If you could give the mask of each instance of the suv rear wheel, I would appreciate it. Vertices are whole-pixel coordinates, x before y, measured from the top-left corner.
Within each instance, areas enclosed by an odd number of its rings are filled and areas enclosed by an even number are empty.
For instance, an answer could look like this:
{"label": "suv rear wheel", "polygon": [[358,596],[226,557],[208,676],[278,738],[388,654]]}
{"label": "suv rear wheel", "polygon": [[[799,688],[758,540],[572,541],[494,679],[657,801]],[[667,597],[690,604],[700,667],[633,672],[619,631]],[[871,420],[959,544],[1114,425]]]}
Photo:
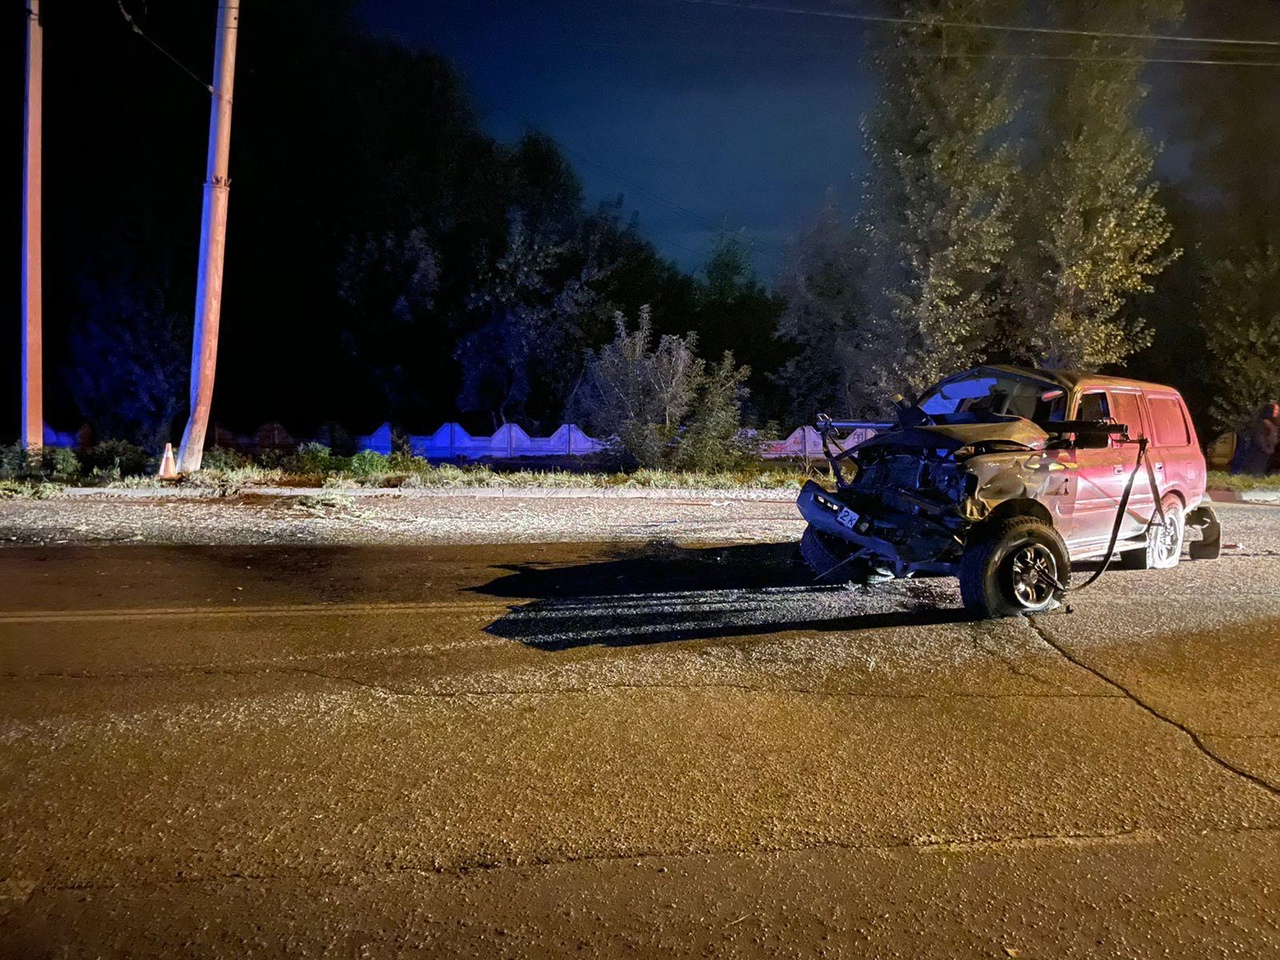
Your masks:
{"label": "suv rear wheel", "polygon": [[1162,501],[1164,524],[1156,517],[1147,530],[1145,547],[1123,552],[1119,555],[1120,565],[1126,569],[1168,569],[1177,565],[1180,560],[1185,536],[1185,516],[1181,501],[1177,496],[1167,495]]}
{"label": "suv rear wheel", "polygon": [[1062,597],[1070,576],[1069,555],[1062,538],[1051,525],[1035,517],[1017,516],[998,521],[967,546],[961,561],[959,575],[962,599],[966,607],[980,617],[1004,617],[1040,613],[1055,607]]}

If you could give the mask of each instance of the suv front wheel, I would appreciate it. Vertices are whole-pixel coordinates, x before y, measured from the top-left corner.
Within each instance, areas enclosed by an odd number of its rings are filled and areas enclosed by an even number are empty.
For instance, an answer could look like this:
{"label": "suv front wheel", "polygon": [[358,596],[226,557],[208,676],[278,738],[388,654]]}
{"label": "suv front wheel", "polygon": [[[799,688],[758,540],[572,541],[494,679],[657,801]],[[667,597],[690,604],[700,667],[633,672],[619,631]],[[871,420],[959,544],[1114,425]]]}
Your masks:
{"label": "suv front wheel", "polygon": [[961,561],[959,576],[962,598],[966,607],[980,617],[1004,617],[1040,613],[1057,606],[1070,577],[1069,555],[1063,540],[1053,526],[1035,517],[1017,516],[997,521],[967,546]]}

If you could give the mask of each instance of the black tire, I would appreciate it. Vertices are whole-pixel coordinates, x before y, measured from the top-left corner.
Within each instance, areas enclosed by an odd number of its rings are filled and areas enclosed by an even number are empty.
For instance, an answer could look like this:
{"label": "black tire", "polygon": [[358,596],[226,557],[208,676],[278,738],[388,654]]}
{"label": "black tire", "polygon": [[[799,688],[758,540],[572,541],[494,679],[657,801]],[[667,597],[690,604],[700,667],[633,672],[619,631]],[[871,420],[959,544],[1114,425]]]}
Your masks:
{"label": "black tire", "polygon": [[1166,523],[1160,525],[1158,516],[1147,531],[1145,546],[1121,552],[1118,559],[1121,567],[1134,570],[1168,569],[1178,565],[1185,538],[1185,517],[1181,500],[1175,495],[1169,494],[1161,501]]}
{"label": "black tire", "polygon": [[801,557],[814,573],[818,581],[825,584],[860,582],[865,579],[866,572],[865,563],[847,560],[853,548],[841,549],[845,545],[836,539],[822,533],[811,526],[807,526],[802,536],[799,547]]}
{"label": "black tire", "polygon": [[1069,554],[1061,537],[1052,525],[1034,517],[1019,516],[997,521],[969,544],[961,560],[959,579],[964,606],[979,618],[998,618],[1039,613],[1054,608],[1064,595],[1060,587],[1066,588],[1070,575]]}

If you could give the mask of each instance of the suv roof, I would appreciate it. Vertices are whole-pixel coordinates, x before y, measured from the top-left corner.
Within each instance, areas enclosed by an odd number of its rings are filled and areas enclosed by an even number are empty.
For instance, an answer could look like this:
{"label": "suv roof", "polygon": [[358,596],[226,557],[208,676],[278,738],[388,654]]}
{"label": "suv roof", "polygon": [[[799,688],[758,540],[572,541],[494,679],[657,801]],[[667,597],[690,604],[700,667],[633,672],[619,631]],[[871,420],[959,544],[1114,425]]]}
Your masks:
{"label": "suv roof", "polygon": [[1046,370],[1017,367],[1010,365],[987,365],[987,368],[1027,376],[1032,376],[1052,382],[1067,389],[1075,389],[1081,386],[1108,387],[1135,387],[1146,391],[1153,390],[1177,392],[1172,387],[1156,383],[1103,375],[1063,370]]}

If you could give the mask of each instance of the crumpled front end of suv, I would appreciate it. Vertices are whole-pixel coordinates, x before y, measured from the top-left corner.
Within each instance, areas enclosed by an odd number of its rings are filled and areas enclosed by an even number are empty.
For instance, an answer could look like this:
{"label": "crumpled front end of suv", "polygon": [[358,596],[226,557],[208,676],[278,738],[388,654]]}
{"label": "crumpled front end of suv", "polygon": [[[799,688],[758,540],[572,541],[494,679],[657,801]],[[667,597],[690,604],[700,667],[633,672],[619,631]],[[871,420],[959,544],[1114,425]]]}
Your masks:
{"label": "crumpled front end of suv", "polygon": [[971,528],[1006,503],[1032,501],[1045,503],[1066,488],[1065,468],[1044,453],[1048,434],[1029,420],[1003,419],[997,422],[900,427],[883,432],[835,460],[841,481],[833,492],[810,480],[802,489],[797,504],[802,515],[816,531],[851,548],[850,556],[897,577],[919,572],[955,573]]}
{"label": "crumpled front end of suv", "polygon": [[[1187,480],[1204,474],[1182,399],[1170,387],[1109,377],[991,365],[964,371],[940,381],[913,403],[896,398],[898,424],[847,450],[832,450],[838,431],[860,425],[820,420],[819,429],[836,483],[833,491],[811,482],[800,493],[798,507],[808,524],[799,544],[800,554],[821,582],[870,581],[925,572],[956,575],[965,607],[983,617],[1031,615],[1054,609],[1070,591],[1071,560],[1100,555],[1104,561],[1082,588],[1098,578],[1117,554],[1124,565],[1139,569],[1163,569],[1178,564],[1187,529],[1200,529],[1201,539],[1190,543],[1192,559],[1216,557],[1220,549],[1220,524]],[[1147,496],[1131,509],[1135,481],[1146,483]],[[1112,409],[1125,411],[1123,424],[1112,417]]]}

